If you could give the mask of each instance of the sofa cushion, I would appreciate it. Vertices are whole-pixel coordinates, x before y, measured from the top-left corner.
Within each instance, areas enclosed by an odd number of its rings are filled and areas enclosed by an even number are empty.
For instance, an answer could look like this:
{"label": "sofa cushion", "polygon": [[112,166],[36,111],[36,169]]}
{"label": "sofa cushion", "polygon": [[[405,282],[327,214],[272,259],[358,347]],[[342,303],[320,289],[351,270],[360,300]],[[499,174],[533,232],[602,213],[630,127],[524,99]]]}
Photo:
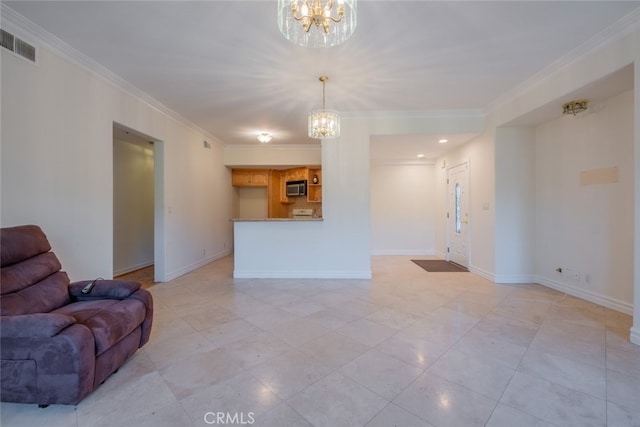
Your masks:
{"label": "sofa cushion", "polygon": [[42,253],[50,251],[51,247],[44,232],[37,225],[24,225],[22,226],[2,228],[0,231],[0,241],[2,241],[2,245],[0,245],[0,266],[3,267],[9,266]]}
{"label": "sofa cushion", "polygon": [[22,262],[6,267],[0,268],[0,293],[1,295],[18,291],[32,285],[61,270],[61,265],[56,255],[52,252],[48,252],[23,260]]}
{"label": "sofa cushion", "polygon": [[123,299],[127,298],[134,293],[141,287],[141,283],[136,281],[114,280],[96,279],[95,284],[89,293],[85,294],[82,293],[83,288],[91,282],[90,280],[71,283],[69,286],[69,294],[74,300],[81,301],[86,301],[104,298],[111,299]]}
{"label": "sofa cushion", "polygon": [[96,355],[99,355],[127,336],[143,322],[146,312],[144,305],[141,301],[133,299],[125,300],[106,299],[102,300],[84,301],[72,303],[55,310],[54,313],[65,314],[74,317],[77,322],[88,327],[94,336],[96,348]]}
{"label": "sofa cushion", "polygon": [[0,298],[0,312],[1,316],[41,313],[49,312],[70,302],[68,288],[69,278],[65,272],[57,272],[34,284],[16,292],[5,294]]}

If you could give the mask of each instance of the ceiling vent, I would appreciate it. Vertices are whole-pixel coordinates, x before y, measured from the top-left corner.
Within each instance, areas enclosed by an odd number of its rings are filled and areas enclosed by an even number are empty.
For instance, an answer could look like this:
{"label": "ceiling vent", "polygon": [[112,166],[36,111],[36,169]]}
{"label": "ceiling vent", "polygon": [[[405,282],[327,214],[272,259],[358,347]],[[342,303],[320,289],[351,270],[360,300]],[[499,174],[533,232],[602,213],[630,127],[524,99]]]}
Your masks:
{"label": "ceiling vent", "polygon": [[37,52],[36,47],[28,43],[21,39],[16,37],[12,34],[0,28],[0,43],[2,47],[36,64],[36,54]]}

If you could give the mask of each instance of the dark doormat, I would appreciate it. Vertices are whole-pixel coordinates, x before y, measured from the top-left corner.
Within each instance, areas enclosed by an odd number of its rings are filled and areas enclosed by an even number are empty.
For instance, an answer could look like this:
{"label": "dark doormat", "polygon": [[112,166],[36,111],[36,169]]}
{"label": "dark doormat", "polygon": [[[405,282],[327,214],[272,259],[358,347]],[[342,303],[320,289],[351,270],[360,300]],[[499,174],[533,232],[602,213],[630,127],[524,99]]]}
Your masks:
{"label": "dark doormat", "polygon": [[442,260],[410,260],[428,272],[468,272],[468,269],[460,265],[453,262]]}

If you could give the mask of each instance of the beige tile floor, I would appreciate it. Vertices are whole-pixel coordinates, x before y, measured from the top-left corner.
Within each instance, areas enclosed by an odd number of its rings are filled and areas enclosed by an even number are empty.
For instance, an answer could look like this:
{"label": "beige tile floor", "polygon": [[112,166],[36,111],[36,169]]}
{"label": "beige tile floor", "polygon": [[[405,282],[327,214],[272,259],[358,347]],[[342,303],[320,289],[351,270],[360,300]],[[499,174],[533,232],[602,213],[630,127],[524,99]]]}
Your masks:
{"label": "beige tile floor", "polygon": [[640,347],[628,343],[631,317],[538,285],[495,285],[470,273],[427,273],[404,257],[373,257],[373,280],[318,280],[232,279],[233,258],[227,257],[170,282],[150,286],[155,299],[155,321],[151,341],[79,406],[53,405],[43,410],[34,405],[1,403],[1,426],[207,426],[235,420],[237,425],[276,426],[555,426],[640,426]]}

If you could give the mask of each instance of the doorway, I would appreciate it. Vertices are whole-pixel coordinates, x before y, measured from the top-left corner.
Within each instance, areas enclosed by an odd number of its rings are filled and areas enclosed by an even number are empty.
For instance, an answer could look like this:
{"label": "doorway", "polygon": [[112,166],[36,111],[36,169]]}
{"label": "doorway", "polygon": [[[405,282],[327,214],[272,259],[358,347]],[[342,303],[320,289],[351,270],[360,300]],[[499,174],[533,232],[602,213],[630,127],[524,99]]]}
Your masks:
{"label": "doorway", "polygon": [[469,193],[468,189],[469,181],[468,161],[447,170],[448,201],[447,224],[447,259],[458,264],[468,268],[469,264],[469,230],[470,224],[469,209]]}
{"label": "doorway", "polygon": [[159,279],[154,271],[157,266],[158,255],[156,250],[158,229],[156,222],[156,212],[159,175],[156,166],[157,151],[160,144],[152,138],[121,125],[113,123],[113,276],[144,272],[151,278]]}

